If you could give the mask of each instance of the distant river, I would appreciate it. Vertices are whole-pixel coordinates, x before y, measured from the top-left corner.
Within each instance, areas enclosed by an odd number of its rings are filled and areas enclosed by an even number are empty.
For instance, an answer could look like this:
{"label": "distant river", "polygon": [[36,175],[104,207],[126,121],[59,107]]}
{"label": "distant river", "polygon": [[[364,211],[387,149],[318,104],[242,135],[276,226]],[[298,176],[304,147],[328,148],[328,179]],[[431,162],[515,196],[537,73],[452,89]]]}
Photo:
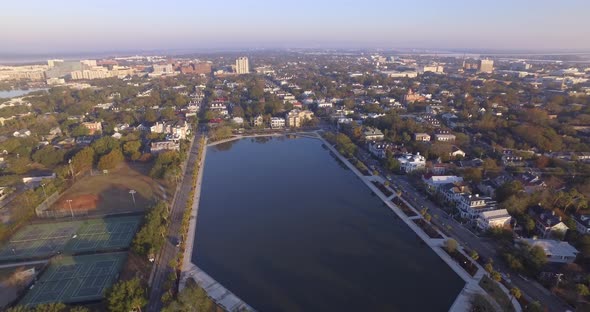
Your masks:
{"label": "distant river", "polygon": [[208,148],[205,165],[193,260],[198,266],[231,291],[259,311],[447,311],[464,285],[463,281],[351,172],[334,158],[317,140],[305,138],[290,139],[284,137],[247,139],[225,143]]}
{"label": "distant river", "polygon": [[31,88],[33,89],[23,90],[14,90],[4,91],[0,91],[0,98],[9,98],[22,96],[28,94],[32,92],[43,90],[47,90],[48,89],[40,88]]}

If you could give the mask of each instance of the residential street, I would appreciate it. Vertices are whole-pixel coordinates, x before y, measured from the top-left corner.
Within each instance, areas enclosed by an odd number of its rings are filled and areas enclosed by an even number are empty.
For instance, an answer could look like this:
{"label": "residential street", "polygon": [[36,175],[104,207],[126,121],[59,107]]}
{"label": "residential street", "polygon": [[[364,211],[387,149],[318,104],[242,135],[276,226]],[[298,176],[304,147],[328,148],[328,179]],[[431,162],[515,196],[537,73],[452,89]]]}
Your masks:
{"label": "residential street", "polygon": [[[406,176],[392,175],[393,184],[400,186],[405,192],[403,196],[407,201],[419,210],[423,207],[427,208],[432,217],[432,222],[440,228],[444,228],[445,232],[456,239],[460,244],[470,249],[476,250],[481,257],[493,259],[494,267],[500,272],[505,274],[510,272],[499,255],[495,251],[493,243],[484,238],[477,237],[454,219],[449,217],[447,213],[428,199],[411,184]],[[563,311],[572,310],[565,303],[539,284],[531,279],[525,280],[517,275],[511,273],[510,278],[512,284],[520,289],[530,301],[538,301],[548,308],[549,311]]]}
{"label": "residential street", "polygon": [[172,241],[174,238],[180,238],[180,232],[183,215],[191,188],[192,175],[197,161],[200,138],[200,132],[195,136],[193,145],[190,151],[188,159],[184,173],[171,208],[170,216],[171,218],[165,243],[160,254],[156,259],[155,265],[156,267],[152,282],[147,309],[148,312],[156,312],[162,309],[161,297],[164,292],[163,286],[169,275],[172,271],[168,266],[171,260],[175,259],[179,250]]}

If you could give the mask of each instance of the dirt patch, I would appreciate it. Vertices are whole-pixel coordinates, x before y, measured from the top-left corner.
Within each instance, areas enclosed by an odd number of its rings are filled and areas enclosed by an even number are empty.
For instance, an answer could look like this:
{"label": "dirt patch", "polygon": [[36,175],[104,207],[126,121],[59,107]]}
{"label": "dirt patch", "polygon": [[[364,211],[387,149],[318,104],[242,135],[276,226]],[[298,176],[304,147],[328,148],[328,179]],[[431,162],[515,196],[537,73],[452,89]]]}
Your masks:
{"label": "dirt patch", "polygon": [[70,210],[68,209],[77,210],[92,210],[96,209],[101,201],[101,196],[96,194],[83,194],[85,195],[71,196],[64,196],[52,207],[56,210]]}
{"label": "dirt patch", "polygon": [[[67,200],[72,200],[72,210],[87,211],[89,215],[96,215],[126,213],[142,211],[149,207],[157,200],[170,198],[173,194],[174,188],[163,181],[155,180],[147,175],[151,164],[131,163],[123,163],[115,169],[111,170],[106,174],[96,171],[89,175],[78,179],[71,188],[66,191],[61,197],[50,209],[56,211],[69,211],[69,205]],[[132,196],[131,190],[135,191]]]}

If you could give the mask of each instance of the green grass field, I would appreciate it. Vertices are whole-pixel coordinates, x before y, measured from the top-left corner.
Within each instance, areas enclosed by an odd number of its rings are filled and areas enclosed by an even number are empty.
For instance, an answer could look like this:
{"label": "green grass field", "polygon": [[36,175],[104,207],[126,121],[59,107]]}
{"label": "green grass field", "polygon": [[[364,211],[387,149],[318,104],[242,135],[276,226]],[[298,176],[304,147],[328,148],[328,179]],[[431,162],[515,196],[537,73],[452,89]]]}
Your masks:
{"label": "green grass field", "polygon": [[111,286],[116,280],[120,270],[126,258],[126,253],[109,253],[107,254],[101,254],[67,257],[62,257],[53,261],[34,286],[21,300],[20,304],[28,306],[54,302],[72,303],[99,300],[103,298],[105,290]]}
{"label": "green grass field", "polygon": [[86,220],[82,221],[74,221],[29,225],[20,230],[10,239],[8,243],[0,248],[0,261],[15,260],[38,259],[48,258],[58,253],[75,254],[83,252],[118,250],[129,246],[138,228],[142,218],[141,216],[126,216],[122,217],[112,217]]}

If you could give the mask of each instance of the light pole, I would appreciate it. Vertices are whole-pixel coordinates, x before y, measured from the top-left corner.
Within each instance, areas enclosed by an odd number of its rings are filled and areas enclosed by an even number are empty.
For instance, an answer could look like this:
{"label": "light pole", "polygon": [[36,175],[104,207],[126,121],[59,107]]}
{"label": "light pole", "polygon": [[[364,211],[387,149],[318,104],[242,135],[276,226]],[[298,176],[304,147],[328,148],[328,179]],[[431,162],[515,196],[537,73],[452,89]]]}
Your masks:
{"label": "light pole", "polygon": [[45,188],[44,189],[45,184],[41,183],[41,186],[43,190],[45,197],[46,200],[47,198],[47,196]]}
{"label": "light pole", "polygon": [[134,208],[136,208],[136,204],[135,200],[134,195],[136,192],[136,191],[132,189],[128,192],[131,194],[133,203],[134,204]]}
{"label": "light pole", "polygon": [[69,159],[68,163],[69,163],[70,172],[72,177],[73,180],[74,178],[74,172],[72,166],[72,159]]}
{"label": "light pole", "polygon": [[69,205],[70,210],[72,219],[74,216],[71,204],[72,200],[70,199],[66,200],[66,201]]}

